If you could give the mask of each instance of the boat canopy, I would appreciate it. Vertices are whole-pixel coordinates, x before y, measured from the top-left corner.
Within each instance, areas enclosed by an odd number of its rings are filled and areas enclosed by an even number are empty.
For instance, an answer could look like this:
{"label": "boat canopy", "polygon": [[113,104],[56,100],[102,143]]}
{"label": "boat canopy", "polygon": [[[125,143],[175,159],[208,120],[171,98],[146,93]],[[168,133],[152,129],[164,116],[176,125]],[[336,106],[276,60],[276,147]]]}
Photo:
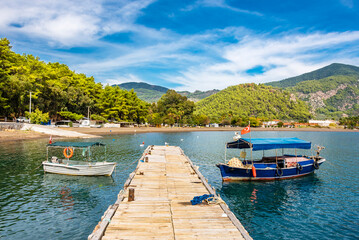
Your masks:
{"label": "boat canopy", "polygon": [[256,138],[252,139],[244,138],[240,138],[239,140],[232,142],[230,142],[226,143],[226,147],[229,148],[235,148],[239,149],[250,148],[250,143],[251,143],[253,147],[253,151],[264,150],[276,149],[287,148],[310,149],[311,147],[311,142],[303,140],[296,138]]}
{"label": "boat canopy", "polygon": [[96,146],[105,146],[105,144],[98,142],[55,142],[51,144],[46,145],[49,147],[75,147],[82,148]]}

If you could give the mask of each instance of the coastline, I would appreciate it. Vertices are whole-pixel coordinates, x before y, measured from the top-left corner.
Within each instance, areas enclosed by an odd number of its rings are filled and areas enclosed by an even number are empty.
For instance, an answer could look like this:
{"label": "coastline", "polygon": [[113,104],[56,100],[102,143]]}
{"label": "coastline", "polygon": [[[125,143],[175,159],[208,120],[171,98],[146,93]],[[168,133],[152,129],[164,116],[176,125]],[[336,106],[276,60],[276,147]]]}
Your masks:
{"label": "coastline", "polygon": [[[154,127],[136,127],[134,128],[69,128],[68,130],[74,131],[82,133],[102,136],[111,135],[131,134],[138,133],[166,132],[190,132],[211,131],[227,131],[240,132],[244,127],[220,127],[216,128],[196,127],[189,128],[175,127],[164,127],[160,128]],[[358,130],[353,130],[341,128],[251,128],[251,131],[296,131],[319,132],[359,132]]]}
{"label": "coastline", "polygon": [[[228,131],[239,132],[244,128],[240,127],[225,127],[213,128],[197,127],[193,128],[169,127],[164,127],[160,128],[154,127],[136,127],[134,128],[66,128],[67,131],[73,131],[85,134],[89,134],[99,136],[114,135],[146,133],[159,132],[164,132],[168,133],[175,132],[189,132],[212,131]],[[13,130],[11,131],[0,131],[0,142],[6,142],[24,140],[44,139],[49,138],[49,135],[32,131]],[[354,130],[339,128],[251,128],[251,131],[279,131],[320,132],[355,132],[359,133],[359,130]],[[55,138],[65,138],[62,136],[52,136]]]}

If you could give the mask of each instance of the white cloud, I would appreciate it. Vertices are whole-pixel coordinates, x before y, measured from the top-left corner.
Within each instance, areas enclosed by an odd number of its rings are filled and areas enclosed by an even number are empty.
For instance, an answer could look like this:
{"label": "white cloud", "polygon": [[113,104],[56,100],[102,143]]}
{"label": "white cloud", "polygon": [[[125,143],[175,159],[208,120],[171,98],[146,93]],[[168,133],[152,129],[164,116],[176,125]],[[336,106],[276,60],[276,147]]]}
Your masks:
{"label": "white cloud", "polygon": [[[155,29],[136,23],[137,19],[154,0],[137,0],[111,1],[101,0],[76,2],[69,0],[58,1],[54,0],[45,1],[39,0],[30,1],[22,0],[2,1],[0,11],[0,32],[29,39],[37,39],[26,46],[22,45],[26,52],[39,53],[67,64],[77,72],[100,76],[97,81],[112,84],[128,81],[146,81],[145,76],[140,69],[152,69],[151,78],[158,72],[156,81],[163,80],[163,86],[183,84],[178,90],[195,90],[222,89],[230,85],[248,82],[260,83],[284,79],[317,69],[333,62],[340,62],[358,65],[358,53],[359,31],[298,34],[292,32],[280,35],[257,34],[246,28],[230,26],[223,29],[215,29],[192,35],[182,35],[167,29]],[[258,13],[232,7],[223,0],[200,0],[189,6],[187,10],[202,7],[216,7],[249,14],[262,15]],[[100,37],[119,32],[135,34],[136,40],[128,44],[102,41]],[[96,52],[86,54],[57,51],[56,47],[70,48],[75,46],[96,47]],[[265,70],[257,75],[248,74],[247,71],[260,66]],[[52,47],[44,46],[43,42],[49,43]],[[233,41],[226,41],[227,37]]]}
{"label": "white cloud", "polygon": [[70,47],[75,46],[92,44],[98,39],[104,35],[120,31],[126,31],[133,28],[133,23],[143,8],[147,7],[154,0],[122,1],[111,6],[111,2],[103,0],[91,1],[90,0],[78,1],[64,0],[60,1],[52,0],[48,1],[36,0],[31,1],[23,0],[13,0],[11,1],[2,1],[0,11],[0,31],[4,32],[8,35],[14,35],[23,34],[32,39],[40,39],[48,42],[52,45],[66,46]]}
{"label": "white cloud", "polygon": [[198,0],[193,4],[189,5],[185,8],[181,10],[186,11],[191,11],[197,8],[204,7],[214,7],[226,9],[236,12],[241,13],[260,16],[264,15],[256,11],[251,11],[244,9],[233,7],[228,4],[227,4],[225,0]]}
{"label": "white cloud", "polygon": [[340,1],[344,6],[352,9],[354,6],[354,1],[352,0],[340,0]]}
{"label": "white cloud", "polygon": [[[224,48],[221,56],[224,60],[223,62],[214,64],[199,64],[181,72],[181,75],[169,76],[165,76],[166,80],[184,84],[177,90],[192,90],[199,89],[204,90],[215,89],[222,89],[228,86],[248,82],[261,83],[281,80],[285,78],[291,77],[315,70],[333,62],[343,62],[358,65],[358,57],[354,58],[349,54],[347,49],[338,49],[334,52],[331,50],[349,44],[357,44],[359,40],[359,31],[354,32],[334,33],[316,33],[305,35],[290,35],[274,38],[267,36],[249,35],[237,44],[232,44]],[[261,65],[265,69],[265,73],[259,73],[255,75],[248,74],[247,71]]]}
{"label": "white cloud", "polygon": [[[232,30],[224,29],[191,36],[177,36],[167,35],[167,40],[157,44],[145,47],[138,47],[127,52],[118,57],[114,58],[92,61],[76,66],[80,71],[102,74],[120,69],[130,69],[128,73],[137,74],[135,69],[148,68],[166,68],[176,69],[171,73],[158,73],[157,78],[164,81],[163,85],[167,87],[171,83],[183,85],[176,90],[199,90],[222,89],[231,85],[249,82],[261,83],[280,80],[314,70],[334,62],[340,62],[357,65],[359,62],[356,56],[358,49],[352,54],[350,50],[355,49],[359,40],[359,31],[338,33],[338,32],[329,33],[293,34],[279,36],[259,35],[243,30]],[[237,43],[225,43],[217,41],[223,32],[227,34],[232,34],[235,39],[242,39]],[[253,75],[246,72],[259,66],[263,68],[264,72]],[[201,55],[191,51],[191,49],[200,49]],[[125,81],[142,81],[126,77]],[[112,78],[103,82],[113,82]],[[124,80],[121,76],[119,79]]]}

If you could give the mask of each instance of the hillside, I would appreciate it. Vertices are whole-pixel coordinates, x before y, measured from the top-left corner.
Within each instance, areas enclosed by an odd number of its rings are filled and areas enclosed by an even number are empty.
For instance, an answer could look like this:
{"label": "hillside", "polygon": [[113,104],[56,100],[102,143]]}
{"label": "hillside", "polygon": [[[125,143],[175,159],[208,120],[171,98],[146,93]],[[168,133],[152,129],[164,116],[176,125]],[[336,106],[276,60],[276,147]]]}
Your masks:
{"label": "hillside", "polygon": [[[155,85],[151,85],[143,82],[126,82],[128,83],[119,84],[118,86],[123,89],[128,90],[134,89],[134,90],[139,98],[147,102],[156,102],[160,99],[162,95],[166,93],[169,89],[165,87]],[[188,91],[179,91],[178,93],[182,95],[183,96],[185,96],[190,100],[194,102],[198,102],[198,101],[218,92],[220,91],[215,89],[213,90],[206,91],[202,91],[196,90],[196,91],[192,93]]]}
{"label": "hillside", "polygon": [[212,95],[215,94],[221,90],[214,89],[213,90],[203,91],[196,90],[196,91],[192,93],[188,91],[179,91],[178,93],[182,95],[182,96],[186,96],[189,100],[196,102],[200,101],[200,100]]}
{"label": "hillside", "polygon": [[137,95],[140,99],[150,103],[155,102],[156,102],[160,99],[162,95],[166,93],[169,89],[161,86],[153,85],[148,84],[143,82],[126,82],[128,83],[123,83],[118,85],[119,87],[123,89],[128,90],[134,89],[134,90],[137,94]]}
{"label": "hillside", "polygon": [[283,88],[295,94],[300,99],[306,102],[310,107],[311,113],[318,119],[333,118],[338,119],[344,116],[354,116],[359,114],[359,67],[335,63],[318,70],[295,77],[276,82],[266,84]]}
{"label": "hillside", "polygon": [[293,95],[286,91],[274,88],[270,86],[251,84],[241,84],[239,85],[231,86],[219,92],[200,101],[196,105],[196,114],[204,114],[214,119],[219,120],[230,113],[237,117],[244,118],[251,116],[266,119],[290,119],[305,120],[310,118],[309,110],[305,103],[296,99]]}
{"label": "hillside", "polygon": [[304,81],[311,80],[317,80],[333,76],[355,76],[359,77],[359,67],[355,66],[342,64],[338,63],[334,63],[332,64],[317,70],[307,73],[294,77],[289,78],[279,81],[267,83],[265,84],[275,87],[285,88],[289,87],[293,87],[297,84]]}
{"label": "hillside", "polygon": [[344,116],[354,116],[359,114],[359,77],[349,76],[333,76],[317,80],[310,80],[301,82],[294,87],[287,88],[289,91],[293,92],[302,100],[307,102],[311,108],[311,112],[316,115],[316,117],[320,119],[325,118],[334,118],[338,119]]}

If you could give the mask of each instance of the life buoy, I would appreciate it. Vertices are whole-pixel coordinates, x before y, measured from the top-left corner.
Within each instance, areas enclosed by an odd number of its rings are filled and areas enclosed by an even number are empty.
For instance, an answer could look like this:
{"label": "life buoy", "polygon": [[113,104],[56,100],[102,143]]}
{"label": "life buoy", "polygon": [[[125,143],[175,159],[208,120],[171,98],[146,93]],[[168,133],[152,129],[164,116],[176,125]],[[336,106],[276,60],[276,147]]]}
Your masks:
{"label": "life buoy", "polygon": [[317,161],[315,160],[313,164],[313,166],[315,169],[319,169],[319,165]]}
{"label": "life buoy", "polygon": [[280,168],[276,168],[276,172],[277,176],[282,176],[283,174],[283,170]]}
{"label": "life buoy", "polygon": [[254,178],[256,178],[257,174],[256,173],[256,167],[255,169],[254,165],[252,165],[252,173]]}
{"label": "life buoy", "polygon": [[302,171],[303,170],[303,166],[300,164],[298,162],[296,166],[299,171]]}
{"label": "life buoy", "polygon": [[[68,147],[66,147],[63,152],[63,153],[66,159],[67,157],[68,159],[72,157],[74,152],[72,148]],[[68,156],[67,151],[68,149],[70,152],[70,153]]]}

